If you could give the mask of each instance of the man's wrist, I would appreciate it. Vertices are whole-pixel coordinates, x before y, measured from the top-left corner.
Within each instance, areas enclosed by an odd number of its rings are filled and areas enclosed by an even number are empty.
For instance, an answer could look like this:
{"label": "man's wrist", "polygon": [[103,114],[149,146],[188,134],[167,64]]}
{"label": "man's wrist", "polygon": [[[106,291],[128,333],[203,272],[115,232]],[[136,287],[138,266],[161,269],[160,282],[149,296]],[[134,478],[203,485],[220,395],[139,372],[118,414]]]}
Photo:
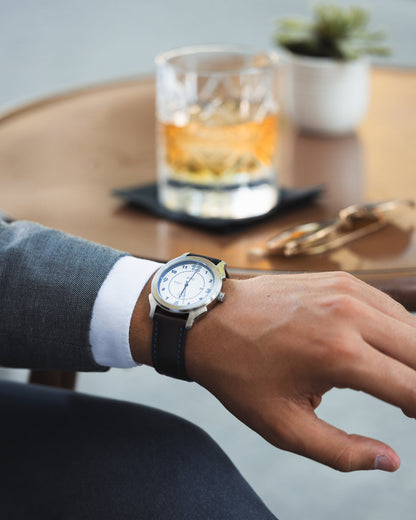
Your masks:
{"label": "man's wrist", "polygon": [[129,336],[130,347],[132,356],[135,361],[140,364],[152,365],[151,347],[152,325],[152,321],[149,315],[149,303],[148,296],[150,292],[153,275],[145,285],[137,301],[131,318]]}
{"label": "man's wrist", "polygon": [[[218,362],[215,346],[216,324],[224,321],[218,316],[229,309],[234,296],[235,289],[233,280],[227,280],[227,297],[222,305],[217,305],[208,313],[200,317],[192,328],[187,333],[187,346],[185,360],[187,371],[192,380],[199,382],[204,382],[204,374],[211,371]],[[133,311],[130,327],[130,346],[133,359],[138,363],[153,366],[152,360],[151,347],[153,322],[149,315],[150,308],[148,296],[151,290],[152,276],[144,287]]]}
{"label": "man's wrist", "polygon": [[231,331],[231,323],[237,319],[233,316],[237,290],[238,281],[231,278],[227,280],[225,290],[226,296],[223,302],[219,305],[215,305],[210,311],[198,318],[192,328],[188,330],[187,337],[187,344],[185,358],[186,371],[190,379],[208,388],[213,379],[220,377],[222,372],[227,369],[227,363],[224,350],[218,348],[219,344],[231,344],[235,342],[235,335],[227,336]]}

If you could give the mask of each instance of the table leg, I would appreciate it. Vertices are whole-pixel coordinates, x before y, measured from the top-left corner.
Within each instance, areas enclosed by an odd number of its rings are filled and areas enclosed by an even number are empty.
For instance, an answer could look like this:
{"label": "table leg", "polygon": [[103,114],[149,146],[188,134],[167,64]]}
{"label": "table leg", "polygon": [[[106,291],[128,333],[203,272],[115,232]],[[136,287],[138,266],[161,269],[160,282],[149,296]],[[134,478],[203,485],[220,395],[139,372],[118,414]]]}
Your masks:
{"label": "table leg", "polygon": [[42,385],[51,386],[68,389],[75,389],[76,381],[76,377],[77,373],[74,371],[68,371],[52,370],[48,371],[44,370],[33,370],[30,372],[29,383],[42,384]]}

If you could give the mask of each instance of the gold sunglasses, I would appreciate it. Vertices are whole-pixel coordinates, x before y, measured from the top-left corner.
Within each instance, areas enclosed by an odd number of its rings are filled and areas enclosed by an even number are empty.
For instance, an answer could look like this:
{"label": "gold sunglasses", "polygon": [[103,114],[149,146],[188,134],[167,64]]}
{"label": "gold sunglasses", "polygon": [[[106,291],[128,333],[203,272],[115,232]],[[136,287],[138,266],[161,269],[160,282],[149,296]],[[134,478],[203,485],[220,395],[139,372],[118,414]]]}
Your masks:
{"label": "gold sunglasses", "polygon": [[310,255],[324,253],[381,229],[389,223],[388,214],[401,207],[415,208],[415,201],[403,199],[393,199],[389,200],[350,206],[341,210],[337,218],[325,221],[313,222],[295,226],[276,235],[267,240],[264,248],[251,250],[252,253],[270,256],[280,255],[289,257],[300,254]]}

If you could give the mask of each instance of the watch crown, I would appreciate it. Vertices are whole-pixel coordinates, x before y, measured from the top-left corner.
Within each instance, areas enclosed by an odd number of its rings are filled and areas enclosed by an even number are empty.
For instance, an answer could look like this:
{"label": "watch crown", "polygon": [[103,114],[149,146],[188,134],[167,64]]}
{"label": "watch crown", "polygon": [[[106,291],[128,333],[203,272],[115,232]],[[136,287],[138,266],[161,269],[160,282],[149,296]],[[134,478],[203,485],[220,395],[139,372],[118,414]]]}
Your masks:
{"label": "watch crown", "polygon": [[220,292],[218,295],[217,300],[222,303],[224,301],[225,297],[226,296],[224,292]]}

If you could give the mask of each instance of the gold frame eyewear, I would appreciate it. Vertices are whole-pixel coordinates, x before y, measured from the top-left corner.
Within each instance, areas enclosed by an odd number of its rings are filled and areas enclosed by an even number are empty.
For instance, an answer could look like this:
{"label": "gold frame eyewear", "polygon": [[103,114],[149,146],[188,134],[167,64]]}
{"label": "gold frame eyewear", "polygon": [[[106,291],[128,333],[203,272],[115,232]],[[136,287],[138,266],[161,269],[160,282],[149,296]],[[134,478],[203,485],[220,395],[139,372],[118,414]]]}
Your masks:
{"label": "gold frame eyewear", "polygon": [[[337,218],[331,220],[307,223],[290,228],[268,239],[261,253],[269,256],[280,255],[288,257],[301,254],[311,255],[324,253],[328,251],[342,246],[354,240],[361,238],[382,228],[389,223],[388,217],[391,212],[401,207],[415,208],[415,201],[404,199],[392,199],[388,200],[348,206],[340,211]],[[252,250],[258,254],[259,250]]]}

